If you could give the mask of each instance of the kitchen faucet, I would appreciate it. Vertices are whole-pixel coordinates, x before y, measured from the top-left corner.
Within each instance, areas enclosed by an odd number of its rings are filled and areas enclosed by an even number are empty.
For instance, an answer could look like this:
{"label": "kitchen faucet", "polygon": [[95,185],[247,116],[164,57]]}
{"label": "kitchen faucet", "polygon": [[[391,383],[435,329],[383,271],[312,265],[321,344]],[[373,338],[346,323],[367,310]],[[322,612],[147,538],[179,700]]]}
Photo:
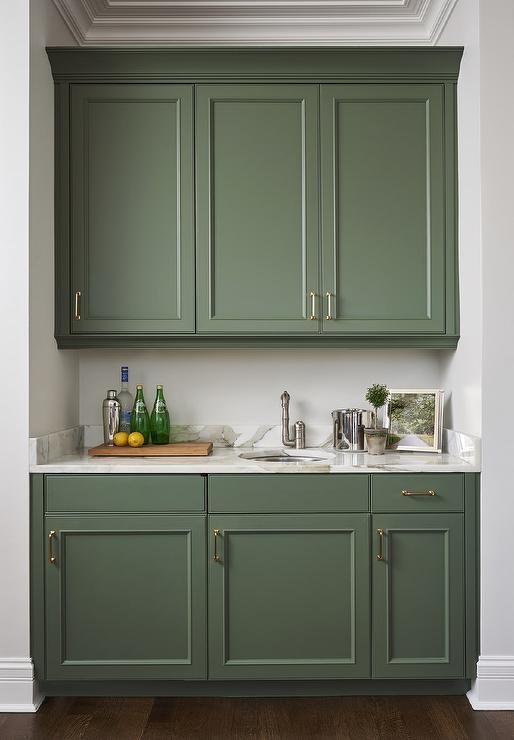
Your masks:
{"label": "kitchen faucet", "polygon": [[288,392],[284,391],[281,396],[282,412],[282,444],[286,447],[294,447],[297,449],[305,449],[305,423],[302,421],[297,421],[294,426],[294,438],[290,438],[289,415],[289,406],[290,396]]}

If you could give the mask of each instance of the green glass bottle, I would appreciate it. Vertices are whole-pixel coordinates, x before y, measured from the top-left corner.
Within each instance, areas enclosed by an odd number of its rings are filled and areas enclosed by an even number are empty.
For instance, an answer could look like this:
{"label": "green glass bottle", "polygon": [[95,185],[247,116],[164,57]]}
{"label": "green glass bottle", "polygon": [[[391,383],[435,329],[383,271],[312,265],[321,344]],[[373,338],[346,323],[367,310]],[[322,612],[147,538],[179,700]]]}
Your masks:
{"label": "green glass bottle", "polygon": [[150,422],[152,444],[168,444],[170,439],[170,419],[163,393],[163,385],[157,385],[157,389],[155,401],[152,412]]}
{"label": "green glass bottle", "polygon": [[136,395],[131,415],[130,424],[130,432],[140,432],[144,438],[144,444],[148,444],[150,437],[150,418],[145,403],[142,385],[136,385]]}

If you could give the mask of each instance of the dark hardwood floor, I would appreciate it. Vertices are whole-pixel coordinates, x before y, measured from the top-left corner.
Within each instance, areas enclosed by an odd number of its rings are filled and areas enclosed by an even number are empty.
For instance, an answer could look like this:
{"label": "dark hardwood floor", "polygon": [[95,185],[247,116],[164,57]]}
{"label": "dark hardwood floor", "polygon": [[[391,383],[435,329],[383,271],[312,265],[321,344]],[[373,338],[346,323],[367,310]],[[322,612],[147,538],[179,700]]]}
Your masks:
{"label": "dark hardwood floor", "polygon": [[432,697],[379,697],[235,699],[231,698],[48,698],[37,714],[0,714],[0,740],[242,740],[246,739],[259,740],[437,740],[514,740],[514,712],[473,712],[465,697],[438,696]]}

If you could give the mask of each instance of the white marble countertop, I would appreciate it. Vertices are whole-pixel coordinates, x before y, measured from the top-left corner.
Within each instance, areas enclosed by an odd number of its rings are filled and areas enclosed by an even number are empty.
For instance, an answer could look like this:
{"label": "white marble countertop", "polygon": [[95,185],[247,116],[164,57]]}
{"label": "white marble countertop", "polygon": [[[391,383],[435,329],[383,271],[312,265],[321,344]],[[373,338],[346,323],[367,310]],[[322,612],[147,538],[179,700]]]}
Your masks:
{"label": "white marble countertop", "polygon": [[173,457],[101,458],[88,456],[86,449],[61,456],[44,463],[33,463],[30,467],[30,473],[106,474],[111,473],[165,473],[170,474],[185,473],[198,474],[243,473],[366,473],[423,472],[429,473],[446,472],[480,472],[480,466],[473,458],[467,459],[446,453],[388,452],[381,456],[358,453],[332,452],[318,448],[303,450],[287,450],[288,455],[310,455],[323,458],[320,462],[299,463],[279,463],[241,459],[240,454],[244,452],[255,452],[260,454],[272,451],[261,448],[224,447],[215,449],[210,457]]}

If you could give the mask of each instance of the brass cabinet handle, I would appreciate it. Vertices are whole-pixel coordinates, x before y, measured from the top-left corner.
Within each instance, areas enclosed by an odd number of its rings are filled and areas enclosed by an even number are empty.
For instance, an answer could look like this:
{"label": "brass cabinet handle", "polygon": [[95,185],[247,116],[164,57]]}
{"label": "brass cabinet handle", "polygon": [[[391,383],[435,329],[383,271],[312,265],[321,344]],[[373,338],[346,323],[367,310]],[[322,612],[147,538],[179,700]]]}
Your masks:
{"label": "brass cabinet handle", "polygon": [[75,301],[74,316],[75,320],[80,320],[81,318],[81,291],[76,291],[75,294]]}
{"label": "brass cabinet handle", "polygon": [[406,490],[402,490],[401,493],[402,496],[413,497],[432,497],[437,495],[436,491],[431,490],[420,492],[414,492]]}
{"label": "brass cabinet handle", "polygon": [[383,549],[384,534],[384,529],[380,528],[377,529],[377,533],[379,536],[379,551],[376,557],[378,561],[382,561],[384,560]]}
{"label": "brass cabinet handle", "polygon": [[317,319],[316,310],[316,304],[317,294],[311,290],[310,294],[311,304],[311,313],[309,319],[311,320],[315,320]]}
{"label": "brass cabinet handle", "polygon": [[220,535],[220,529],[215,528],[214,530],[213,528],[214,540],[214,551],[213,560],[217,562],[219,562],[221,559],[217,549],[217,543],[218,539],[217,539]]}
{"label": "brass cabinet handle", "polygon": [[332,310],[332,301],[333,295],[330,291],[326,293],[327,301],[327,311],[326,320],[331,320],[333,319]]}
{"label": "brass cabinet handle", "polygon": [[56,562],[56,558],[53,552],[53,540],[56,536],[56,532],[55,530],[51,530],[48,535],[48,549],[49,563],[51,564],[55,564]]}

